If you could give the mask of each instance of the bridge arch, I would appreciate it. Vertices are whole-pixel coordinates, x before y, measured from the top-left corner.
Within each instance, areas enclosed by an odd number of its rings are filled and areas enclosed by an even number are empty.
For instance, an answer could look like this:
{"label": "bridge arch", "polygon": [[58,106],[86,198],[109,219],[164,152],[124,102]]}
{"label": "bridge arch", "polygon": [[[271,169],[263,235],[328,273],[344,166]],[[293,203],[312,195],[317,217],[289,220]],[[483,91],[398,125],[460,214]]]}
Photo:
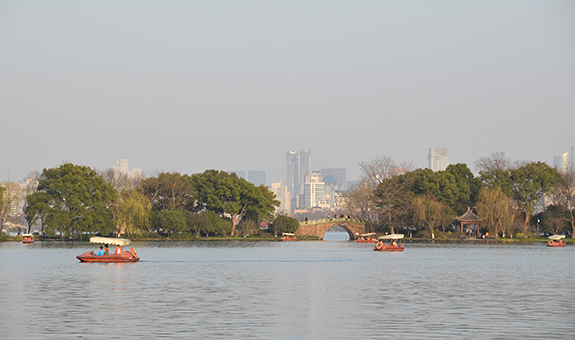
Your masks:
{"label": "bridge arch", "polygon": [[366,226],[362,223],[358,221],[344,218],[335,218],[333,219],[328,219],[312,220],[304,222],[300,222],[300,226],[296,232],[296,236],[314,236],[323,239],[328,230],[335,226],[339,226],[345,229],[349,236],[350,241],[358,238],[360,234],[366,233]]}

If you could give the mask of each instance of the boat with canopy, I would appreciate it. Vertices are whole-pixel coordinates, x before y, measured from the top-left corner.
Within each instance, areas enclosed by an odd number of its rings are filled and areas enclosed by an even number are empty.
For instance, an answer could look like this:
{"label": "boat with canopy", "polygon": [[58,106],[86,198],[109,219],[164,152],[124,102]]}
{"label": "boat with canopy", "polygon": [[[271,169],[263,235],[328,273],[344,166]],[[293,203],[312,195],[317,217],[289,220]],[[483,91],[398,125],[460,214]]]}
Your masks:
{"label": "boat with canopy", "polygon": [[32,243],[34,242],[34,238],[32,234],[23,234],[22,237],[23,237],[23,241],[21,242],[26,243]]}
{"label": "boat with canopy", "polygon": [[566,242],[562,241],[563,238],[565,238],[565,235],[553,235],[548,237],[550,239],[547,244],[548,247],[564,247],[566,246]]}
{"label": "boat with canopy", "polygon": [[101,262],[108,263],[131,262],[136,262],[140,260],[135,250],[131,246],[129,251],[123,251],[122,246],[128,246],[131,242],[129,239],[104,237],[91,237],[89,243],[109,245],[115,245],[116,249],[114,253],[106,255],[99,255],[94,251],[89,251],[76,257],[82,262]]}
{"label": "boat with canopy", "polygon": [[296,241],[297,239],[295,235],[296,234],[290,233],[282,233],[281,241]]}
{"label": "boat with canopy", "polygon": [[357,243],[377,243],[378,241],[378,239],[374,237],[377,234],[373,233],[369,233],[365,234],[361,234],[357,241]]}
{"label": "boat with canopy", "polygon": [[[374,248],[374,251],[403,251],[405,247],[401,244],[396,242],[399,241],[397,240],[403,239],[404,235],[402,234],[389,234],[391,235],[387,235],[379,237],[379,241]],[[384,240],[391,240],[391,244],[386,244],[385,245]]]}

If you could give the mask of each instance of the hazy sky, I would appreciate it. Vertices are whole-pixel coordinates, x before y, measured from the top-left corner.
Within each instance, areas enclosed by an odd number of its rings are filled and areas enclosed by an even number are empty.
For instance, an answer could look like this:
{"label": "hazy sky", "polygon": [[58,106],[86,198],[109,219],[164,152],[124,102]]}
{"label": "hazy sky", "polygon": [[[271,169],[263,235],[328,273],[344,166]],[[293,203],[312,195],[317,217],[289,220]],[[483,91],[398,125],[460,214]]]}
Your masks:
{"label": "hazy sky", "polygon": [[71,162],[101,169],[112,167],[119,158],[129,158],[130,168],[141,168],[149,175],[161,170],[192,174],[208,169],[233,170],[266,170],[268,184],[286,178],[286,150],[311,149],[313,170],[329,167],[347,168],[348,181],[359,176],[358,162],[385,155],[425,168],[429,146],[446,146],[451,163],[467,163],[470,167],[479,158],[501,150],[514,159],[552,162],[553,156],[567,151],[575,142],[575,1],[146,1],[0,1],[0,179],[21,180],[30,172]]}

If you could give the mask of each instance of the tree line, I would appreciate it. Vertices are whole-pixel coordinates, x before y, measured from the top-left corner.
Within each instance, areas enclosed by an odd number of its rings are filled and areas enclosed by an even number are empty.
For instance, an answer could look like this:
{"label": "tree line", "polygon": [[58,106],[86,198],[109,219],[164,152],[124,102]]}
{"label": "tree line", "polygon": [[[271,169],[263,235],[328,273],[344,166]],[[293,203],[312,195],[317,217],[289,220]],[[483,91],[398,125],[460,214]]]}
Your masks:
{"label": "tree line", "polygon": [[256,186],[232,173],[211,169],[199,174],[160,173],[156,176],[145,178],[129,178],[115,169],[109,169],[98,172],[88,167],[68,163],[56,168],[46,169],[38,176],[36,190],[27,196],[24,212],[28,226],[38,224],[44,234],[51,236],[58,234],[70,238],[79,238],[88,235],[124,235],[131,237],[158,235],[177,237],[183,235],[200,237],[249,235],[257,231],[264,221],[276,235],[282,232],[294,232],[298,222],[285,215],[274,214],[275,209],[280,203],[266,186]]}
{"label": "tree line", "polygon": [[397,163],[389,156],[380,157],[368,162],[361,162],[362,177],[346,194],[346,208],[366,223],[371,231],[390,233],[400,232],[418,234],[422,237],[434,238],[438,232],[454,234],[460,231],[456,218],[469,210],[482,218],[481,229],[473,228],[475,234],[488,232],[496,237],[527,236],[537,233],[575,233],[574,201],[575,185],[575,173],[572,168],[563,173],[543,162],[514,162],[502,152],[496,152],[487,157],[480,158],[475,164],[479,174],[475,176],[466,164],[449,165],[445,170],[435,172],[429,169],[414,169],[411,163]]}

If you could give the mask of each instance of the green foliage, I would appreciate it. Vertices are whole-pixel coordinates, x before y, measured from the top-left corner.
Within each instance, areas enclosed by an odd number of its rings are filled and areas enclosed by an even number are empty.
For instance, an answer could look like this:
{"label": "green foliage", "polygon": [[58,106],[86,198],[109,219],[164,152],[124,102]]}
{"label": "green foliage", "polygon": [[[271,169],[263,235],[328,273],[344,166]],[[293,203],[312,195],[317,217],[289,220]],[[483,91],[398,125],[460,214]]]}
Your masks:
{"label": "green foliage", "polygon": [[150,229],[150,217],[151,203],[148,197],[136,189],[126,189],[121,191],[119,200],[116,201],[112,208],[116,225],[119,229],[117,233],[122,234],[131,235],[140,233],[144,230]]}
{"label": "green foliage", "polygon": [[560,173],[555,169],[542,162],[533,162],[518,168],[511,171],[512,188],[513,196],[519,207],[525,214],[524,234],[528,232],[527,228],[534,209],[541,197],[549,192],[554,185],[558,183],[561,177]]}
{"label": "green foliage", "polygon": [[274,232],[274,236],[276,237],[282,233],[295,233],[299,226],[299,221],[283,214],[280,214],[275,217],[271,224],[271,227]]}
{"label": "green foliage", "polygon": [[208,210],[219,214],[222,216],[227,215],[231,216],[232,225],[230,235],[234,236],[236,225],[241,219],[248,214],[253,218],[257,219],[268,216],[273,210],[275,206],[279,206],[279,201],[275,200],[275,194],[272,193],[264,186],[257,187],[243,179],[239,178],[233,173],[229,175],[226,171],[208,170],[201,174],[195,174],[191,177],[197,199],[197,208],[200,210]]}
{"label": "green foliage", "polygon": [[163,210],[156,215],[155,225],[157,229],[160,229],[170,234],[174,232],[178,233],[185,232],[187,228],[186,218],[186,214],[184,210],[173,210]]}
{"label": "green foliage", "polygon": [[454,211],[462,213],[475,202],[477,202],[482,183],[480,179],[475,177],[466,164],[458,163],[459,164],[449,165],[445,171],[453,175],[455,183],[459,190],[458,198],[452,207]]}
{"label": "green foliage", "polygon": [[418,169],[414,171],[415,178],[413,190],[415,195],[420,195],[428,192],[434,195],[438,201],[451,207],[462,197],[465,199],[465,192],[460,194],[460,189],[457,185],[455,177],[450,172],[442,171],[434,172],[430,169]]}
{"label": "green foliage", "polygon": [[101,176],[97,176],[95,171],[88,167],[74,165],[69,163],[63,165],[58,168],[44,169],[38,185],[38,193],[31,195],[30,214],[45,212],[47,203],[50,208],[45,221],[48,234],[53,235],[56,230],[66,233],[66,236],[78,236],[84,232],[99,233],[108,236],[114,229],[111,213],[107,210],[117,197],[117,193],[110,184],[106,183]]}
{"label": "green foliage", "polygon": [[193,184],[189,175],[181,175],[178,173],[160,173],[158,177],[149,177],[142,181],[139,186],[142,191],[148,198],[155,210],[174,209],[182,209],[193,210],[195,201]]}

